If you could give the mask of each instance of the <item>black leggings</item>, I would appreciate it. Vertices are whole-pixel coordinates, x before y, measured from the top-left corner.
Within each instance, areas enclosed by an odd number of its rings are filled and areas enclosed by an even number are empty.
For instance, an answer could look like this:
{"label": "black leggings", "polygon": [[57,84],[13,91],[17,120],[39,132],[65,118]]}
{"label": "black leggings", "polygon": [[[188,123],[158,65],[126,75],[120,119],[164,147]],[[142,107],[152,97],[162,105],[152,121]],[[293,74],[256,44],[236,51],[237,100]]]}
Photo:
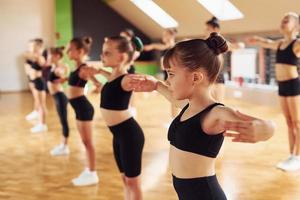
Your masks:
{"label": "black leggings", "polygon": [[195,178],[184,179],[178,178],[173,175],[173,184],[179,198],[179,200],[225,200],[227,199],[223,191],[218,182],[216,175],[212,176],[205,177]]}
{"label": "black leggings", "polygon": [[67,117],[67,108],[68,100],[66,96],[63,92],[58,92],[54,94],[53,97],[55,101],[57,112],[59,116],[60,122],[62,126],[63,132],[63,136],[66,138],[68,138],[69,134],[69,129]]}
{"label": "black leggings", "polygon": [[92,105],[89,101],[85,96],[81,96],[71,99],[69,99],[69,101],[71,105],[74,110],[76,115],[76,119],[80,121],[92,121],[93,119],[94,113],[94,109]]}
{"label": "black leggings", "polygon": [[126,177],[138,177],[141,173],[142,158],[142,154],[144,143],[144,134],[141,128],[136,121],[132,118],[131,118],[119,124],[108,128],[113,134],[113,147],[115,159],[120,172],[125,174]]}
{"label": "black leggings", "polygon": [[279,96],[285,96],[283,97],[292,96],[296,96],[300,95],[300,79],[299,77],[297,78],[285,81],[278,81],[279,91]]}

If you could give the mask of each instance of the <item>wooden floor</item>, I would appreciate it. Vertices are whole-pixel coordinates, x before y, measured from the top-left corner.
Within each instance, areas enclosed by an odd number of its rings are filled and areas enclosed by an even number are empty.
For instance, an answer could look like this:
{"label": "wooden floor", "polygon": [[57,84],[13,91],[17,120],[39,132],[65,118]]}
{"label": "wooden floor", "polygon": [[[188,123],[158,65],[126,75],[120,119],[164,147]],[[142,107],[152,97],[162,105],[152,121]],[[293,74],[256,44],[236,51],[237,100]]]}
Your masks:
{"label": "wooden floor", "polygon": [[[50,157],[49,152],[52,147],[58,144],[61,132],[52,99],[48,96],[48,115],[47,122],[49,129],[48,133],[38,134],[30,133],[31,124],[24,120],[25,115],[32,110],[31,97],[29,93],[19,93],[15,94],[1,94],[0,99],[0,199],[27,200],[35,199],[52,200],[113,200],[122,199],[122,184],[113,158],[111,142],[112,137],[101,118],[99,107],[99,95],[88,96],[94,105],[96,112],[94,123],[94,139],[97,155],[97,168],[100,178],[100,185],[80,188],[71,186],[70,180],[79,174],[83,168],[85,160],[85,153],[78,134],[75,128],[73,111],[69,108],[69,119],[71,126],[70,148],[71,152],[70,156],[64,157]],[[278,109],[257,105],[253,105],[236,101],[230,99],[226,104],[259,117],[266,117],[275,121],[277,125],[276,135],[268,142],[256,144],[241,144],[233,143],[227,139],[220,154],[217,164],[217,176],[229,200],[300,200],[300,172],[286,173],[278,170],[274,167],[279,160],[287,158],[287,144],[286,129],[283,117]],[[142,183],[145,200],[173,200],[177,198],[172,186],[170,173],[168,169],[168,142],[166,138],[167,130],[163,124],[170,122],[169,113],[169,105],[167,100],[155,93],[145,95],[137,94],[138,121],[144,130],[146,139],[143,157],[143,178]]]}

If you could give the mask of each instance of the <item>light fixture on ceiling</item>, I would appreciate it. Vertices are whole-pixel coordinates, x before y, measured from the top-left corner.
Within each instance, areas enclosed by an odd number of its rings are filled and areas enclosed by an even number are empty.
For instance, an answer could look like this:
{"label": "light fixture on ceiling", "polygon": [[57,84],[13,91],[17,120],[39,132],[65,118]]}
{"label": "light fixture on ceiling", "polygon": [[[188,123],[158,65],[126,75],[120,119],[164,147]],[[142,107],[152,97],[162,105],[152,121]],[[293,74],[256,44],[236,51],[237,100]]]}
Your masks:
{"label": "light fixture on ceiling", "polygon": [[229,20],[240,19],[244,17],[244,16],[241,11],[237,8],[228,0],[197,0],[200,4],[204,6],[210,13],[220,20]]}
{"label": "light fixture on ceiling", "polygon": [[171,28],[176,27],[178,26],[178,22],[167,13],[160,7],[154,2],[151,0],[131,0],[132,4],[133,3],[146,14],[163,28]]}

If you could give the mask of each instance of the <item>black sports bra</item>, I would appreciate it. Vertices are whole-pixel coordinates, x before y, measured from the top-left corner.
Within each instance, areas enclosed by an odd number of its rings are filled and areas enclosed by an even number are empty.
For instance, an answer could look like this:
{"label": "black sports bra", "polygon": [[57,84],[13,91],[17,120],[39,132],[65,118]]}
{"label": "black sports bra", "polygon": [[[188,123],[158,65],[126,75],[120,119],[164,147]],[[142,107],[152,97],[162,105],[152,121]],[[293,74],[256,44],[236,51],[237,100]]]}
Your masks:
{"label": "black sports bra", "polygon": [[131,95],[132,95],[132,91],[126,91],[122,89],[121,83],[126,74],[124,74],[115,79],[111,81],[106,83],[103,87],[101,91],[101,100],[100,107],[103,108],[113,110],[127,110],[128,108],[129,103]]}
{"label": "black sports bra", "polygon": [[86,65],[84,62],[83,64],[82,64],[75,70],[71,72],[69,76],[68,83],[70,86],[81,87],[85,87],[85,86],[87,82],[87,80],[81,79],[79,76],[80,68]]}
{"label": "black sports bra", "polygon": [[34,62],[30,60],[26,60],[26,63],[30,65],[32,69],[39,71],[43,70],[42,69],[42,67],[37,63],[39,62]]}
{"label": "black sports bra", "polygon": [[276,63],[280,63],[285,64],[294,65],[298,66],[299,62],[299,58],[297,57],[293,51],[293,46],[297,39],[296,39],[292,41],[286,48],[282,50],[280,49],[281,43],[279,45],[277,49],[276,56]]}
{"label": "black sports bra", "polygon": [[216,135],[209,135],[205,133],[202,129],[201,124],[207,114],[215,107],[220,105],[223,106],[225,105],[218,103],[214,103],[192,117],[184,121],[180,121],[181,117],[188,107],[189,105],[185,106],[178,116],[172,122],[168,131],[168,139],[170,142],[170,144],[181,150],[194,153],[196,154],[214,158],[218,155],[220,149],[223,143],[224,137],[222,132]]}
{"label": "black sports bra", "polygon": [[53,82],[58,79],[60,79],[60,77],[56,75],[54,71],[51,70],[48,76],[48,81]]}

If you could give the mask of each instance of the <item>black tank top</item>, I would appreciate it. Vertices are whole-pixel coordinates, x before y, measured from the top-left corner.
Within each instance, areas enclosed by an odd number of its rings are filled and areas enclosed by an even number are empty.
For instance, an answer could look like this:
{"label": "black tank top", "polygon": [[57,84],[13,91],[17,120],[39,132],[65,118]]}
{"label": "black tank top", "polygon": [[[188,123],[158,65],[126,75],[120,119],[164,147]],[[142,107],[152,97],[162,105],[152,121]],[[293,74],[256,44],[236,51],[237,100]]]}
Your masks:
{"label": "black tank top", "polygon": [[128,109],[128,107],[131,95],[132,95],[132,91],[129,92],[122,89],[121,82],[125,75],[122,75],[117,78],[111,81],[106,83],[103,87],[101,91],[101,100],[100,107],[103,108],[113,110],[124,110]]}
{"label": "black tank top", "polygon": [[77,69],[70,73],[68,81],[68,83],[70,86],[81,87],[85,87],[85,86],[87,82],[87,80],[81,79],[79,76],[80,68],[86,65],[85,63],[84,63],[80,65]]}
{"label": "black tank top", "polygon": [[56,75],[54,71],[51,70],[48,76],[48,81],[53,82],[58,79],[60,79],[60,77]]}
{"label": "black tank top", "polygon": [[276,63],[280,63],[285,64],[294,65],[298,66],[299,62],[298,64],[299,59],[295,54],[293,51],[293,46],[297,39],[296,39],[292,41],[286,48],[282,50],[280,49],[281,43],[279,45],[277,49],[276,56]]}
{"label": "black tank top", "polygon": [[30,65],[32,69],[33,69],[37,71],[41,71],[42,69],[42,67],[37,63],[39,62],[34,62],[30,60],[26,60],[26,63]]}
{"label": "black tank top", "polygon": [[214,158],[218,155],[220,149],[223,143],[224,137],[222,133],[215,135],[208,135],[202,130],[201,123],[204,119],[207,114],[215,107],[219,105],[225,106],[219,103],[214,103],[192,117],[184,121],[180,121],[181,117],[188,107],[189,105],[185,106],[178,116],[174,119],[170,126],[168,133],[168,139],[170,142],[170,144],[181,150],[194,153],[196,154]]}

